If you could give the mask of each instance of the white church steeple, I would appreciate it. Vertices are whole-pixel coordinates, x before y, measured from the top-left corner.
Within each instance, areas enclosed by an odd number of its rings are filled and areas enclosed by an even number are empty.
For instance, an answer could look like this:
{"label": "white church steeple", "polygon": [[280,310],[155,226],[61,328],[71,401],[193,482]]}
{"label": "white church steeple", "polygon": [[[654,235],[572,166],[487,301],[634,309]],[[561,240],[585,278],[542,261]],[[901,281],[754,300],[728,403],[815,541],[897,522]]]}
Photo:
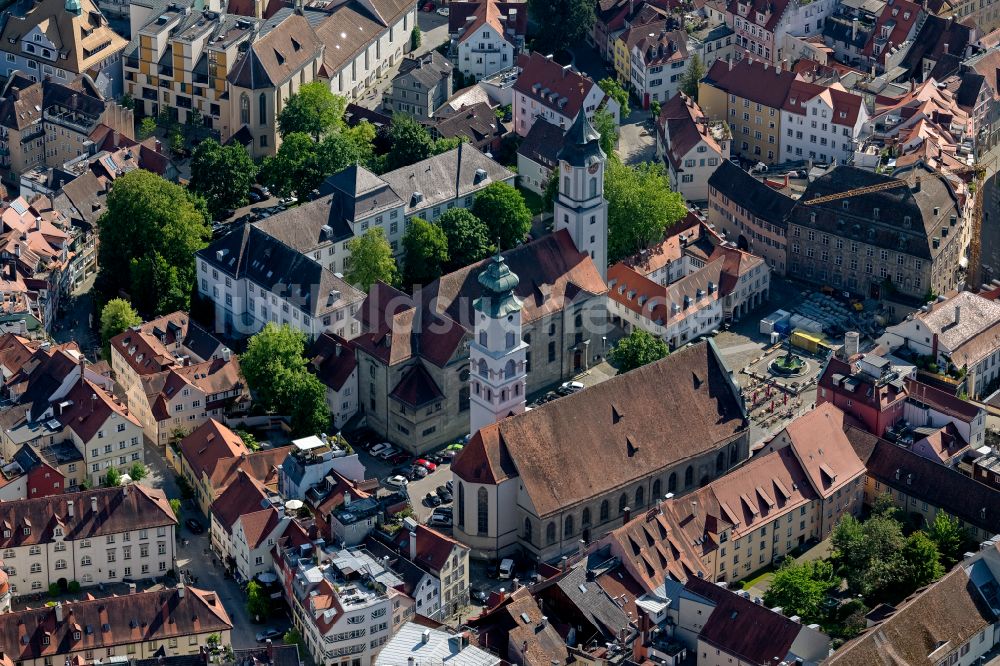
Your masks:
{"label": "white church steeple", "polygon": [[588,252],[605,282],[607,277],[607,203],[603,194],[606,157],[600,145],[600,135],[581,110],[565,136],[563,147],[558,153],[560,182],[554,208],[554,230],[567,229],[578,250]]}
{"label": "white church steeple", "polygon": [[498,252],[478,278],[483,293],[475,302],[475,336],[470,346],[470,427],[473,434],[483,427],[496,422],[507,416],[524,412],[526,404],[526,354],[528,346],[522,339],[522,303],[514,293],[519,281]]}

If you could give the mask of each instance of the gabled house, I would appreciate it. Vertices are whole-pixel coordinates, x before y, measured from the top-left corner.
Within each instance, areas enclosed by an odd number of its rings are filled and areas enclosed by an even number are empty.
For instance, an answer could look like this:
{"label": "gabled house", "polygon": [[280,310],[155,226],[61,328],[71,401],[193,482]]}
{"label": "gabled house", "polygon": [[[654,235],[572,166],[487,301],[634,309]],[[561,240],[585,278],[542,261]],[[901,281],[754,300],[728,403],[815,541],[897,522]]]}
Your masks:
{"label": "gabled house", "polygon": [[569,65],[561,66],[548,56],[533,52],[519,57],[517,64],[518,76],[513,87],[513,111],[515,132],[522,137],[526,137],[537,117],[544,119],[560,128],[568,129],[581,110],[590,120],[599,108],[605,107],[618,124],[619,114],[618,102],[608,97],[591,79],[576,71]]}
{"label": "gabled house", "polygon": [[451,55],[457,67],[464,76],[475,81],[490,77],[499,72],[511,68],[524,47],[528,24],[528,4],[522,0],[464,0],[449,3],[449,29]]}
{"label": "gabled house", "polygon": [[339,431],[357,413],[359,405],[357,360],[354,343],[331,332],[324,332],[315,341],[309,351],[310,363],[316,375],[326,388],[328,406],[333,417],[333,427]]}
{"label": "gabled house", "polygon": [[665,19],[647,23],[634,25],[616,38],[627,55],[626,72],[617,72],[638,98],[643,108],[648,108],[652,102],[665,102],[677,93],[693,51],[693,45],[689,44],[689,36],[685,31],[677,28],[673,19]]}
{"label": "gabled house", "polygon": [[729,126],[725,121],[709,119],[695,101],[683,93],[678,93],[662,105],[656,124],[656,149],[658,157],[666,163],[670,175],[671,189],[679,193],[688,201],[708,201],[708,179],[723,161],[729,160],[732,139]]}
{"label": "gabled house", "polygon": [[386,114],[403,113],[421,120],[430,119],[452,94],[452,65],[446,58],[435,50],[416,57],[407,57],[402,60],[399,70],[392,80],[390,87],[383,94],[382,109]]}

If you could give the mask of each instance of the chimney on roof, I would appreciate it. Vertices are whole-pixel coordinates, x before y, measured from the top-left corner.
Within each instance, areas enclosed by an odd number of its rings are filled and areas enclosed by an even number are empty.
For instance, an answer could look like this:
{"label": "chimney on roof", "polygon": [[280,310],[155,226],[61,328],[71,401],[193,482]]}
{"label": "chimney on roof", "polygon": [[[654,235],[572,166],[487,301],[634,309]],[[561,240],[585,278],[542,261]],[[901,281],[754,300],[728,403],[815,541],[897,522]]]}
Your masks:
{"label": "chimney on roof", "polygon": [[130,582],[128,585],[129,594],[136,594],[137,590],[137,586],[134,582]]}
{"label": "chimney on roof", "polygon": [[185,585],[182,583],[178,583],[176,590],[177,597],[180,599],[184,598],[185,592]]}
{"label": "chimney on roof", "polygon": [[629,506],[625,506],[623,513],[624,519],[624,523],[628,523],[630,520],[631,514],[631,510]]}
{"label": "chimney on roof", "polygon": [[74,509],[75,505],[73,499],[67,500],[67,518],[74,518]]}
{"label": "chimney on roof", "polygon": [[410,530],[409,535],[408,543],[409,559],[412,561],[416,561],[417,555],[417,537],[416,530]]}
{"label": "chimney on roof", "polygon": [[40,231],[41,229],[41,221],[42,223],[41,217],[36,217],[35,222],[35,227],[36,231]]}
{"label": "chimney on roof", "polygon": [[961,322],[961,306],[955,306],[954,311],[954,323],[957,325]]}
{"label": "chimney on roof", "polygon": [[54,608],[56,620],[57,623],[62,623],[64,619],[64,610],[61,602],[56,602]]}
{"label": "chimney on roof", "polygon": [[430,629],[424,629],[421,634],[421,644],[426,644],[429,642],[430,634]]}
{"label": "chimney on roof", "polygon": [[93,496],[89,499],[91,499],[91,511],[96,514],[98,510],[97,496]]}
{"label": "chimney on roof", "polygon": [[20,258],[21,254],[21,247],[20,243],[15,243],[14,245],[14,249],[15,257]]}
{"label": "chimney on roof", "polygon": [[342,344],[338,342],[337,344],[336,342],[336,357],[340,357],[342,353]]}

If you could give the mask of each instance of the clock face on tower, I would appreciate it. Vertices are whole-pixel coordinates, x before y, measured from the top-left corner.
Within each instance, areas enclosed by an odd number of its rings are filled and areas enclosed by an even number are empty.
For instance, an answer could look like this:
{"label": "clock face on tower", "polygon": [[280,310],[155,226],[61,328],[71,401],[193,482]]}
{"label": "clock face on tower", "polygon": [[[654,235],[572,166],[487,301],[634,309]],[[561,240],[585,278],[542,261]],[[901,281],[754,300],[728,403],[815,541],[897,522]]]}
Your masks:
{"label": "clock face on tower", "polygon": [[599,163],[595,162],[588,167],[588,173],[591,174],[595,174],[599,167]]}

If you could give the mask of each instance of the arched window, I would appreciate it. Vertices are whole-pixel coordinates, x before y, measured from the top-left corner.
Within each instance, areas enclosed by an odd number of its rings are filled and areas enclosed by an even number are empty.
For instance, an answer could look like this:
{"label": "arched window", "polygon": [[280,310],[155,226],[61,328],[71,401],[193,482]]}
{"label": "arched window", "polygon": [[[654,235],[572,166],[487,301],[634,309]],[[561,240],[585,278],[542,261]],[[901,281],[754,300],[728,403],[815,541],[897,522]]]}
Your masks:
{"label": "arched window", "polygon": [[690,487],[693,483],[693,476],[694,472],[693,467],[689,465],[685,472],[685,487]]}
{"label": "arched window", "polygon": [[607,499],[601,502],[599,517],[602,522],[609,520],[609,503]]}
{"label": "arched window", "polygon": [[258,111],[259,115],[259,123],[262,127],[267,124],[267,102],[265,93],[260,93],[258,101],[259,107]]}
{"label": "arched window", "polygon": [[486,391],[486,400],[488,401],[492,401],[492,390],[488,388]]}
{"label": "arched window", "polygon": [[572,516],[567,516],[564,522],[564,534],[567,539],[571,537],[574,531],[574,521]]}
{"label": "arched window", "polygon": [[524,538],[529,544],[532,540],[532,523],[529,518],[525,518],[524,525]]}
{"label": "arched window", "polygon": [[597,197],[597,177],[591,177],[589,185],[589,197]]}
{"label": "arched window", "polygon": [[738,453],[737,446],[733,443],[730,450],[730,466],[734,466],[738,460]]}
{"label": "arched window", "polygon": [[676,473],[672,472],[668,479],[668,492],[675,492],[677,488],[677,478]]}
{"label": "arched window", "polygon": [[513,358],[506,363],[504,370],[504,379],[514,376],[516,373],[516,365]]}
{"label": "arched window", "polygon": [[569,176],[564,176],[563,181],[563,191],[565,194],[569,194],[570,188],[570,180]]}
{"label": "arched window", "polygon": [[488,340],[486,331],[480,331],[479,336],[479,344],[484,347],[487,346],[487,342]]}
{"label": "arched window", "polygon": [[489,379],[489,373],[487,363],[483,358],[478,361],[478,373],[481,377]]}
{"label": "arched window", "polygon": [[90,557],[88,556],[84,556],[81,560],[81,565],[84,566],[90,566],[92,562]]}
{"label": "arched window", "polygon": [[619,499],[618,510],[619,514],[623,513],[627,506],[627,494],[623,493]]}
{"label": "arched window", "polygon": [[515,397],[520,396],[520,384],[515,384],[514,387],[514,395]]}
{"label": "arched window", "polygon": [[479,534],[487,534],[489,523],[488,491],[482,486],[477,493],[477,503],[478,507],[477,514],[477,530]]}
{"label": "arched window", "polygon": [[240,98],[240,123],[247,126],[250,122],[250,105],[249,96],[245,93],[243,93]]}
{"label": "arched window", "polygon": [[641,507],[644,503],[644,488],[640,486],[636,491],[635,498],[635,503],[636,507]]}
{"label": "arched window", "polygon": [[590,526],[591,522],[591,512],[589,508],[584,508],[582,513],[582,517],[581,524],[584,528]]}
{"label": "arched window", "polygon": [[465,494],[464,485],[460,480],[457,485],[458,485],[458,519],[457,523],[460,529],[464,529],[465,523]]}
{"label": "arched window", "polygon": [[515,345],[515,341],[516,337],[514,332],[506,332],[506,348],[509,349],[513,348]]}
{"label": "arched window", "polygon": [[661,480],[657,479],[653,481],[652,490],[652,496],[651,500],[657,502],[661,499]]}
{"label": "arched window", "polygon": [[506,401],[508,397],[507,391],[508,390],[504,389],[501,392],[501,401],[505,402]]}
{"label": "arched window", "polygon": [[725,464],[725,455],[723,452],[719,452],[717,456],[716,463],[716,472],[720,473],[724,470]]}
{"label": "arched window", "polygon": [[546,537],[547,545],[551,545],[555,543],[556,537],[556,526],[554,522],[549,522],[546,528]]}
{"label": "arched window", "polygon": [[60,570],[62,570],[67,568],[67,564],[66,560],[62,559],[60,559],[56,561],[55,565],[55,569]]}

